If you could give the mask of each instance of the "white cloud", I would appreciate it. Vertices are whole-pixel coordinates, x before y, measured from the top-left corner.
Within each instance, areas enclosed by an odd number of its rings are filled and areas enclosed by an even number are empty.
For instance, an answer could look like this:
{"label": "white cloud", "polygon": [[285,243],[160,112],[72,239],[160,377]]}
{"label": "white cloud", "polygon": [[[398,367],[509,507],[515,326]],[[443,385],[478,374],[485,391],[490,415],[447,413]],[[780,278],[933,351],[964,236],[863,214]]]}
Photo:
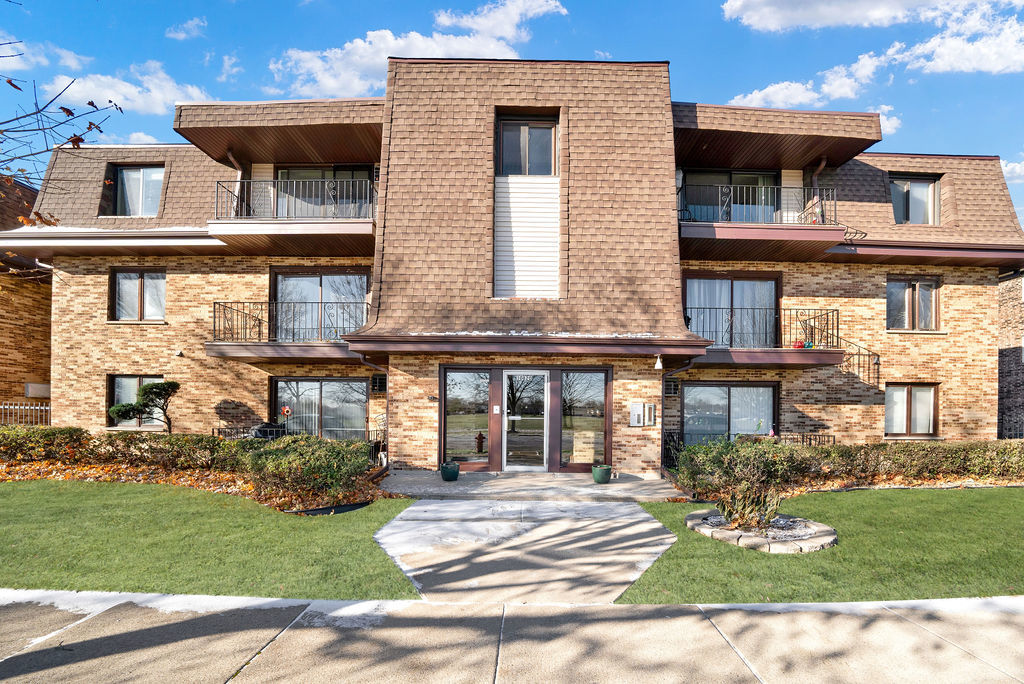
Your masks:
{"label": "white cloud", "polygon": [[760,90],[755,90],[750,93],[736,96],[728,104],[758,107],[789,108],[807,106],[820,106],[824,101],[821,96],[815,89],[813,80],[805,83],[791,81],[784,81],[771,84]]}
{"label": "white cloud", "polygon": [[901,120],[898,116],[890,115],[894,108],[890,105],[880,105],[876,107],[868,107],[866,111],[874,112],[879,114],[882,135],[890,135],[896,132],[902,124]]}
{"label": "white cloud", "polygon": [[609,52],[594,49],[594,54],[595,58],[599,60],[611,60],[613,55]]}
{"label": "white cloud", "polygon": [[[195,85],[178,83],[164,71],[162,63],[151,60],[144,63],[130,66],[128,74],[117,76],[98,74],[89,74],[76,79],[69,89],[66,96],[67,100],[85,102],[90,99],[101,105],[110,99],[125,109],[143,114],[166,114],[175,102],[211,99],[204,89]],[[42,88],[50,97],[60,91],[73,78],[66,75],[58,75]]]}
{"label": "white cloud", "polygon": [[144,132],[133,132],[128,137],[128,142],[131,144],[150,144],[159,142],[157,138]]}
{"label": "white cloud", "polygon": [[21,42],[14,36],[0,29],[0,43],[11,43],[0,48],[0,55],[5,55],[0,61],[3,72],[10,72],[26,70],[39,66],[45,66],[49,65],[45,46],[37,44]]}
{"label": "white cloud", "polygon": [[203,31],[208,25],[205,17],[193,17],[193,18],[181,24],[175,25],[167,28],[165,32],[166,37],[176,40],[185,40],[198,37],[203,35]]}
{"label": "white cloud", "polygon": [[501,0],[481,6],[466,15],[446,10],[437,12],[434,18],[436,27],[463,29],[469,33],[458,34],[435,31],[428,35],[413,31],[397,35],[386,29],[368,31],[364,38],[353,39],[342,46],[319,51],[294,48],[286,50],[280,58],[270,62],[269,67],[276,83],[285,85],[292,94],[306,97],[329,96],[338,97],[364,95],[380,91],[384,86],[387,56],[443,57],[516,58],[518,54],[511,44],[528,41],[531,35],[523,24],[530,19],[549,14],[567,15],[567,10],[556,0]]}
{"label": "white cloud", "polygon": [[944,0],[727,0],[721,5],[725,18],[729,20],[737,19],[743,24],[753,29],[763,31],[781,31],[796,28],[818,28],[842,26],[877,27],[932,19],[938,14],[984,4],[1017,7],[1024,5],[1022,0]]}
{"label": "white cloud", "polygon": [[236,65],[238,61],[238,58],[234,56],[224,55],[222,58],[222,69],[220,74],[216,79],[217,81],[222,83],[228,81],[230,78],[232,81],[234,76],[244,71],[242,67]]}
{"label": "white cloud", "polygon": [[80,55],[70,50],[65,49],[52,45],[51,50],[57,55],[59,64],[74,71],[79,71],[85,68],[95,58],[86,56]]}
{"label": "white cloud", "polygon": [[1008,162],[1004,160],[1000,161],[1007,183],[1024,183],[1024,162]]}
{"label": "white cloud", "polygon": [[936,16],[935,23],[942,28],[938,34],[901,52],[897,58],[912,69],[919,69],[927,73],[954,72],[1014,73],[1024,71],[1024,25],[1016,14],[999,13],[992,5],[984,4],[967,10],[952,12]]}

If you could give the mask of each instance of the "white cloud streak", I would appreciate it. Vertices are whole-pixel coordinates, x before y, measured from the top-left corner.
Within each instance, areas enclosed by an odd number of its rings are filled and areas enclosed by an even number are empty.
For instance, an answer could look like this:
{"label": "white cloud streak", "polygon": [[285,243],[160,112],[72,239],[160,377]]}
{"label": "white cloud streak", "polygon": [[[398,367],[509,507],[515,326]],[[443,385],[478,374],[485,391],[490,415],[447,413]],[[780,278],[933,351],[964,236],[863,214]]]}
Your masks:
{"label": "white cloud streak", "polygon": [[194,17],[180,24],[168,27],[165,32],[165,36],[168,38],[181,41],[202,36],[204,30],[209,26],[205,17]]}
{"label": "white cloud streak", "polygon": [[892,135],[899,129],[902,124],[902,120],[898,116],[890,114],[895,108],[890,105],[880,105],[876,107],[868,107],[866,111],[874,112],[879,114],[882,135]]}
{"label": "white cloud streak", "polygon": [[1015,183],[1024,183],[1024,162],[1008,162],[1004,160],[1001,160],[1002,169],[1007,182],[1012,184]]}
{"label": "white cloud streak", "polygon": [[[90,74],[77,78],[66,94],[67,100],[85,102],[90,99],[100,104],[112,100],[126,110],[144,114],[166,114],[175,102],[212,99],[201,86],[179,83],[167,74],[160,62],[151,60],[141,64],[132,65],[126,74],[116,76],[100,74]],[[59,92],[73,77],[61,74],[43,86],[44,92],[51,96]]]}
{"label": "white cloud streak", "polygon": [[514,58],[519,56],[513,45],[530,40],[530,33],[524,24],[531,19],[550,14],[565,15],[568,11],[556,0],[500,0],[479,7],[465,15],[446,10],[434,14],[435,26],[440,29],[458,29],[468,32],[463,34],[435,31],[428,35],[413,31],[397,35],[386,29],[368,31],[363,38],[356,38],[339,47],[320,50],[289,49],[268,64],[276,85],[264,87],[276,90],[287,89],[291,94],[306,97],[340,97],[365,95],[380,91],[384,86],[386,75],[386,57],[391,56],[478,58]]}
{"label": "white cloud streak", "polygon": [[233,79],[236,75],[244,71],[243,67],[237,66],[238,58],[234,56],[224,55],[222,58],[222,66],[221,73],[217,76],[216,81],[223,83]]}

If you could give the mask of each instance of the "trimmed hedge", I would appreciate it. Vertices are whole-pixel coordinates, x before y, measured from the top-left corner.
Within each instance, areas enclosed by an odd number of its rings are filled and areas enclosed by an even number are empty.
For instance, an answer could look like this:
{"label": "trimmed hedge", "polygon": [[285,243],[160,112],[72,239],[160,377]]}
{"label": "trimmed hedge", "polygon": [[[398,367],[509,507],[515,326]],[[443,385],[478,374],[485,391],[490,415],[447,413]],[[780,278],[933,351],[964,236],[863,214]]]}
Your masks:
{"label": "trimmed hedge", "polygon": [[855,480],[902,477],[917,479],[948,477],[968,479],[993,479],[1024,480],[1024,440],[949,442],[940,441],[888,442],[859,445],[809,446],[784,444],[771,439],[741,439],[733,442],[723,441],[677,449],[677,473],[682,483],[698,492],[718,491],[747,482],[762,483],[769,486],[796,484],[809,477],[832,477]]}
{"label": "trimmed hedge", "polygon": [[173,434],[128,431],[94,434],[80,428],[0,426],[0,461],[28,461],[54,460],[69,464],[121,463],[132,466],[156,466],[173,469],[206,469],[251,475],[258,485],[288,489],[304,489],[334,493],[350,491],[369,467],[371,448],[368,443],[359,441],[332,441],[306,435],[294,435],[271,441],[260,439],[229,440],[207,435]]}

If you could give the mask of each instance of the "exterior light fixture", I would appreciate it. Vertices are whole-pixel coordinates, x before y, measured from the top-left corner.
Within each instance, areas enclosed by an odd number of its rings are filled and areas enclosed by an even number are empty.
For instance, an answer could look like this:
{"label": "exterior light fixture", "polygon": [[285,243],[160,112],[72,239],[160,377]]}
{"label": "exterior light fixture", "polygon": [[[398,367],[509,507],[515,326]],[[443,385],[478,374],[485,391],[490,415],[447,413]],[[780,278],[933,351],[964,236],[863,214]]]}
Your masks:
{"label": "exterior light fixture", "polygon": [[657,370],[662,370],[663,366],[662,359],[660,354],[658,354],[656,360],[654,368]]}

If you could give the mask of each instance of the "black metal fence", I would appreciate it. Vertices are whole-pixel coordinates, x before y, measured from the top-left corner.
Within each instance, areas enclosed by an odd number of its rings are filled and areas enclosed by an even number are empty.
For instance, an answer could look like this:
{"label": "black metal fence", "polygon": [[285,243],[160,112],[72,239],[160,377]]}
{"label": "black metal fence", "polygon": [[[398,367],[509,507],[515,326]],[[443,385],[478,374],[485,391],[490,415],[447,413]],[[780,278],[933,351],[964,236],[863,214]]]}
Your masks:
{"label": "black metal fence", "polygon": [[756,348],[763,349],[786,348],[812,348],[839,349],[843,347],[839,335],[839,311],[835,309],[788,309],[766,308],[688,307],[685,312],[687,326],[690,331],[713,341],[712,348]]}
{"label": "black metal fence", "polygon": [[343,335],[350,333],[365,324],[368,307],[365,301],[341,302],[214,302],[213,342],[341,342]]}
{"label": "black metal fence", "polygon": [[216,191],[216,218],[220,220],[247,219],[373,219],[376,211],[376,192],[371,180],[313,179],[309,180],[250,180],[218,181]]}
{"label": "black metal fence", "polygon": [[727,185],[684,185],[679,192],[679,220],[683,222],[775,224],[804,225],[838,225],[835,188]]}

